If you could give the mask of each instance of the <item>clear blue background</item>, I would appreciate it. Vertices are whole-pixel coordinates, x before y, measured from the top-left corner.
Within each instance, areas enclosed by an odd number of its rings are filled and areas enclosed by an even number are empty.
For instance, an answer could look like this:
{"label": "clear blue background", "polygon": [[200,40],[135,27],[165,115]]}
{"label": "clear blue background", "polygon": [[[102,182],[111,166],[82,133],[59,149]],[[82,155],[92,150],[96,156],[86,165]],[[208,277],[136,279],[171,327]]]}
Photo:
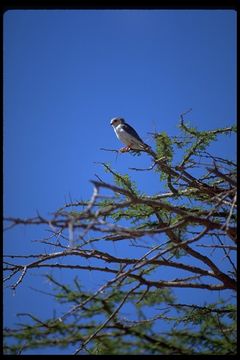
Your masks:
{"label": "clear blue background", "polygon": [[[33,217],[37,211],[44,216],[48,216],[66,202],[89,198],[93,189],[89,181],[97,174],[105,180],[111,179],[96,162],[108,162],[117,171],[128,174],[137,181],[141,190],[151,194],[162,190],[159,186],[159,178],[156,174],[131,172],[128,167],[148,167],[151,161],[145,154],[135,158],[130,154],[120,154],[117,158],[115,153],[101,151],[100,148],[117,149],[121,147],[110,125],[111,117],[122,116],[134,127],[145,142],[154,145],[148,132],[165,131],[170,135],[178,134],[179,115],[190,108],[194,110],[186,116],[192,125],[204,130],[232,125],[236,120],[236,12],[228,10],[117,10],[41,11],[7,11],[4,16],[4,216]],[[5,323],[9,326],[19,321],[15,313],[28,310],[41,316],[51,314],[52,300],[30,290],[33,278],[28,276],[18,288],[14,297],[11,290],[7,289],[4,300]],[[30,240],[38,240],[47,235],[46,230],[20,227],[5,234],[4,249],[7,254],[36,253],[38,245]],[[213,146],[214,151],[223,157],[235,158],[236,146],[234,137],[227,137]],[[49,289],[37,271],[32,271],[40,287]],[[63,272],[61,281],[70,281]],[[54,251],[46,246],[45,251]]]}

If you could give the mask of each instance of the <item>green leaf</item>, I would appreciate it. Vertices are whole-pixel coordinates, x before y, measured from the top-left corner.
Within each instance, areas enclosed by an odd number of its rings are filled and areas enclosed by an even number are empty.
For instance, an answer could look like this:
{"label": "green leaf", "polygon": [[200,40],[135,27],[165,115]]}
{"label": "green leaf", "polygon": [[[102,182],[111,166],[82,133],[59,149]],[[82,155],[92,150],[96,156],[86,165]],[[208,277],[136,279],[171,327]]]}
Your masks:
{"label": "green leaf", "polygon": [[160,132],[162,133],[155,134],[156,148],[156,152],[159,158],[164,157],[169,161],[167,162],[171,162],[173,157],[173,150],[172,141],[170,137],[168,136],[166,132]]}

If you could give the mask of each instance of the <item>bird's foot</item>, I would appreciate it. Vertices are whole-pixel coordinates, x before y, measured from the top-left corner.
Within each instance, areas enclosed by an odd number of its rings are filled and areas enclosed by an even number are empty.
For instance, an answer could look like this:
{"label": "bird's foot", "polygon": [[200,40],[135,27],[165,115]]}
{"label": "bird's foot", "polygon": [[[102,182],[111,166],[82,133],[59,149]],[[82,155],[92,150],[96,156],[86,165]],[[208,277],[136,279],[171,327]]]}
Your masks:
{"label": "bird's foot", "polygon": [[124,147],[119,150],[119,151],[123,153],[123,152],[127,152],[131,150],[132,149],[128,146],[126,147]]}

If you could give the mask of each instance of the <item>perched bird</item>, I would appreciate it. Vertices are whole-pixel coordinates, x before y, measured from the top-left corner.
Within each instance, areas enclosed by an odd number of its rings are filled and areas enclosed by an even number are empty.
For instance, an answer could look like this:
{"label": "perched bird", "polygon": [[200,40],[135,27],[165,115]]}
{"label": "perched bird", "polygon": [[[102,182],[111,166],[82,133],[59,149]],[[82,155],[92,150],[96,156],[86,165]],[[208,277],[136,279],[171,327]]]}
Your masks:
{"label": "perched bird", "polygon": [[120,149],[121,152],[126,152],[132,150],[149,150],[151,146],[149,146],[143,142],[143,141],[137,133],[130,125],[126,123],[124,119],[120,117],[116,117],[111,120],[110,124],[112,125],[116,135],[120,141],[126,145],[125,147]]}

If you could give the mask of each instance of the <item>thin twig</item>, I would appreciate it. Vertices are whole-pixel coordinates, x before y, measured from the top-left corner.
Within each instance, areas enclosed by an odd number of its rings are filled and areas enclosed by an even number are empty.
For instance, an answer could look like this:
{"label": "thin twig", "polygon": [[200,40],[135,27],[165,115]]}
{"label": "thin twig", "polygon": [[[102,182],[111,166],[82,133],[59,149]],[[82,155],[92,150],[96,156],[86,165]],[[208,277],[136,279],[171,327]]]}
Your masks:
{"label": "thin twig", "polygon": [[77,355],[92,339],[112,320],[119,311],[126,301],[129,296],[140,286],[140,284],[136,284],[138,285],[136,286],[129,291],[128,292],[120,303],[112,313],[93,334],[89,336],[87,340],[85,340],[81,346],[75,351],[74,355]]}

